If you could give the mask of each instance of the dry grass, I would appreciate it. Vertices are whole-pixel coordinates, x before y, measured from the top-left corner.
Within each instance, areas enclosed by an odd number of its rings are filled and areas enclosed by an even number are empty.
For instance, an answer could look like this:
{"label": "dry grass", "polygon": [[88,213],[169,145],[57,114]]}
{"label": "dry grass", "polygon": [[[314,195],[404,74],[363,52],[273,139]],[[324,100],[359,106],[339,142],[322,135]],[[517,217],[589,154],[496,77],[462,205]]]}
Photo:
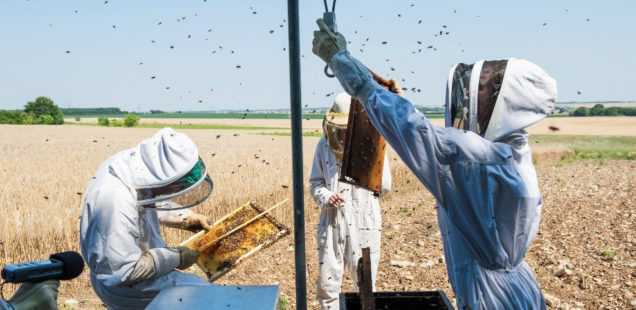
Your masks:
{"label": "dry grass", "polygon": [[[78,228],[83,193],[94,172],[102,161],[116,152],[132,146],[155,133],[157,129],[62,126],[18,126],[0,125],[0,170],[4,181],[0,197],[0,265],[47,258],[50,253],[69,250],[79,251]],[[208,166],[215,185],[214,193],[208,201],[194,210],[215,220],[248,201],[252,201],[263,206],[269,206],[287,197],[292,198],[291,153],[291,138],[283,136],[264,136],[254,131],[220,130],[180,130],[190,136],[199,147],[201,156]],[[378,287],[383,290],[405,290],[442,289],[452,296],[445,274],[445,266],[437,261],[442,254],[434,210],[434,201],[392,151],[390,155],[395,190],[382,201],[384,223],[382,259]],[[289,236],[254,257],[217,282],[251,284],[280,283],[282,293],[288,296],[291,308],[295,304],[294,295],[293,236]],[[308,195],[308,183],[305,179],[306,237],[308,302],[313,305],[316,273],[315,250],[315,232],[319,210]],[[71,281],[64,281],[60,289],[60,303],[71,297],[80,301],[80,308],[100,308],[101,303],[92,291],[87,270],[78,278]],[[542,145],[532,145],[537,163],[553,162],[571,153],[566,147],[553,147]],[[405,280],[403,270],[388,266],[388,259],[412,259],[418,265],[432,261],[436,264],[427,270],[421,268],[413,271],[414,280]],[[308,177],[315,147],[318,137],[304,137],[304,177]],[[164,236],[169,245],[176,245],[192,234],[171,229],[164,229]],[[274,216],[287,226],[292,227],[292,203],[275,210]],[[635,168],[620,169],[621,160],[598,168],[610,167],[625,178]],[[538,169],[540,180],[551,180],[553,169]],[[559,237],[544,233],[544,224],[539,239],[554,243]],[[622,195],[623,203],[633,214],[633,198]],[[547,204],[557,193],[547,188],[545,209],[556,207]],[[566,300],[566,293],[560,294],[556,286],[549,284],[551,294]],[[633,176],[616,188],[632,190]],[[632,233],[628,233],[628,239],[620,241],[628,247],[633,244]],[[5,288],[5,296],[13,293],[14,285]],[[529,261],[536,270],[541,268],[541,262]],[[538,279],[550,276],[539,273]],[[348,281],[344,289],[352,289]],[[619,307],[626,304],[616,303]]]}
{"label": "dry grass", "polygon": [[[79,251],[78,227],[83,194],[93,174],[103,160],[121,150],[134,146],[140,141],[153,135],[158,129],[144,129],[62,126],[18,126],[0,125],[0,168],[5,179],[5,184],[0,192],[0,265],[47,258],[49,254],[69,250]],[[194,210],[216,220],[249,200],[263,206],[269,206],[287,197],[292,198],[291,153],[290,137],[264,136],[252,131],[222,130],[181,130],[194,140],[215,184],[213,196]],[[87,271],[79,279],[63,282],[60,298],[92,299],[91,307],[95,305],[95,297],[90,288]],[[309,137],[304,140],[304,176],[309,175],[314,148],[318,138]],[[273,215],[288,227],[293,227],[292,202],[274,211]],[[175,245],[189,237],[190,233],[167,228],[163,230],[165,238],[169,245]],[[15,288],[5,286],[5,293],[10,294]],[[306,196],[306,205],[312,202]]]}

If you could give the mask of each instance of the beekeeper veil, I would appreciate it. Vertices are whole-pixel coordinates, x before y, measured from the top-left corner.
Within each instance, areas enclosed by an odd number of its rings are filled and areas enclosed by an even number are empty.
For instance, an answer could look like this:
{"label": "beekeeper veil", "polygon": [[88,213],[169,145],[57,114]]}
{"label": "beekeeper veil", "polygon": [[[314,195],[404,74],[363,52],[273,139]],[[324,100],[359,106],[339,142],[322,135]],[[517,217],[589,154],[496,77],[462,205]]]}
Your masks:
{"label": "beekeeper veil", "polygon": [[[135,147],[123,152],[129,152],[118,161],[111,164],[110,171],[125,183],[136,191],[138,206],[161,209],[176,209],[192,207],[206,200],[213,191],[213,183],[208,174],[207,167],[198,154],[198,149],[192,140],[184,134],[176,132],[170,128],[164,128],[150,138],[143,141]],[[163,203],[170,201],[174,203]]]}
{"label": "beekeeper veil", "polygon": [[323,130],[329,146],[331,150],[338,159],[342,160],[344,151],[344,145],[348,121],[348,115],[350,108],[351,96],[344,92],[341,92],[335,97],[333,105],[327,112],[323,121]]}
{"label": "beekeeper veil", "polygon": [[446,97],[446,126],[474,132],[489,140],[494,141],[507,135],[514,131],[524,128],[537,122],[546,116],[553,109],[557,94],[556,83],[544,70],[529,61],[511,58],[507,60],[481,61],[469,65],[461,63],[454,66],[449,73]]}

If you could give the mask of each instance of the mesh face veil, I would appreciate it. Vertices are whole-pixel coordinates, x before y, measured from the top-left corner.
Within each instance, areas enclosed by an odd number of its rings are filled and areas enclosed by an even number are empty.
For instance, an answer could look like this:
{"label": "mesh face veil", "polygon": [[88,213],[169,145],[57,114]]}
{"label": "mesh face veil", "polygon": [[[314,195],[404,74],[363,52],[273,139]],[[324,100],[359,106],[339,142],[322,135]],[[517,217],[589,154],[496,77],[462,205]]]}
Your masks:
{"label": "mesh face veil", "polygon": [[[159,188],[138,190],[138,204],[147,207],[155,208],[161,210],[168,210],[190,208],[206,200],[211,194],[213,190],[213,183],[207,172],[207,168],[200,157],[194,168],[181,178],[165,186]],[[158,204],[165,201],[171,201],[175,204]]]}
{"label": "mesh face veil", "polygon": [[[335,117],[330,120],[331,116],[326,116],[323,122],[323,131],[326,137],[328,143],[331,150],[338,159],[342,160],[344,152],[344,144],[346,136],[347,124],[342,124],[334,121]],[[342,117],[339,118],[342,119]]]}
{"label": "mesh face veil", "polygon": [[329,146],[331,150],[338,159],[342,160],[344,152],[344,146],[346,135],[351,100],[351,96],[344,92],[341,92],[335,97],[333,105],[327,112],[323,121],[323,130]]}
{"label": "mesh face veil", "polygon": [[469,120],[468,122],[470,111],[470,88],[471,76],[473,65],[459,64],[455,68],[452,80],[452,86],[450,91],[451,95],[450,110],[451,126],[458,129],[469,130]]}
{"label": "mesh face veil", "polygon": [[488,126],[502,84],[504,73],[506,68],[507,60],[500,60],[496,61],[479,61],[474,64],[469,65],[460,63],[454,67],[449,75],[448,96],[447,118],[446,123],[447,127],[452,127],[463,130],[471,131],[483,136]]}

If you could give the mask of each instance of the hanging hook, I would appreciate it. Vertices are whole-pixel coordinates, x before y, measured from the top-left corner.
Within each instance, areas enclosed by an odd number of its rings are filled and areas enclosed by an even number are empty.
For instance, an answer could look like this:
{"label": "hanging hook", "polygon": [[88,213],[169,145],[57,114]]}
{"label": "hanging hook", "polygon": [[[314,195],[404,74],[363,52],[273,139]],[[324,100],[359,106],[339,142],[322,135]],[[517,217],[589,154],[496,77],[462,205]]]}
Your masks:
{"label": "hanging hook", "polygon": [[[323,0],[324,5],[325,9],[325,12],[329,12],[327,1],[328,0]],[[334,0],[332,3],[332,7],[331,12],[335,13],[335,8],[336,0]]]}
{"label": "hanging hook", "polygon": [[[325,11],[323,14],[323,19],[325,23],[328,27],[334,34],[337,33],[336,21],[335,14],[335,10],[336,0],[333,0],[331,12],[329,12],[327,1],[328,0],[323,0]],[[324,72],[327,77],[331,78],[335,77],[335,75],[331,73],[328,72],[329,68],[327,63],[324,68]]]}

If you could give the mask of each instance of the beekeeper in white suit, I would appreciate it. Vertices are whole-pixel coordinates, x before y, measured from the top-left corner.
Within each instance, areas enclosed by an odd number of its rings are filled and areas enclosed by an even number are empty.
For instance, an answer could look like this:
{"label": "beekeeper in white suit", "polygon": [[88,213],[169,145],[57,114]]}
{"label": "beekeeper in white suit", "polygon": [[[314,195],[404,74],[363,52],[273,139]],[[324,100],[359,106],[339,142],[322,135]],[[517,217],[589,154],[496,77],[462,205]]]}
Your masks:
{"label": "beekeeper in white suit", "polygon": [[160,234],[160,224],[192,231],[209,228],[207,218],[188,209],[206,199],[212,192],[213,184],[192,140],[185,135],[165,127],[153,136],[134,147],[115,154],[102,163],[89,185],[85,196],[80,224],[80,244],[83,257],[90,269],[91,283],[96,293],[109,309],[143,309],[161,290],[169,287],[186,285],[207,286],[212,284],[197,276],[180,272],[174,269],[184,269],[196,262],[199,253],[184,247],[167,247]]}
{"label": "beekeeper in white suit", "polygon": [[[341,93],[336,96],[333,106],[326,115],[323,124],[324,135],[317,143],[310,179],[310,191],[314,200],[321,208],[320,218],[317,231],[319,273],[317,281],[317,297],[322,309],[339,309],[338,299],[346,266],[355,283],[357,278],[357,264],[361,254],[361,248],[370,247],[372,278],[374,286],[380,257],[380,244],[382,223],[378,199],[370,190],[339,182],[339,172],[344,150],[344,143],[351,97],[345,93]],[[380,196],[390,191],[391,181],[389,165],[385,155]]]}
{"label": "beekeeper in white suit", "polygon": [[523,260],[530,244],[538,231],[542,201],[528,143],[528,135],[524,128],[544,118],[553,108],[557,93],[555,80],[538,66],[525,60],[480,61],[471,65],[459,64],[450,70],[447,87],[446,110],[446,127],[433,126],[409,101],[385,90],[375,83],[365,67],[347,52],[344,38],[340,33],[334,34],[319,20],[320,31],[314,33],[313,52],[326,61],[348,93],[362,102],[371,121],[407,165],[437,200],[437,210],[449,278],[459,309],[545,309],[546,305],[540,288],[530,268]]}

